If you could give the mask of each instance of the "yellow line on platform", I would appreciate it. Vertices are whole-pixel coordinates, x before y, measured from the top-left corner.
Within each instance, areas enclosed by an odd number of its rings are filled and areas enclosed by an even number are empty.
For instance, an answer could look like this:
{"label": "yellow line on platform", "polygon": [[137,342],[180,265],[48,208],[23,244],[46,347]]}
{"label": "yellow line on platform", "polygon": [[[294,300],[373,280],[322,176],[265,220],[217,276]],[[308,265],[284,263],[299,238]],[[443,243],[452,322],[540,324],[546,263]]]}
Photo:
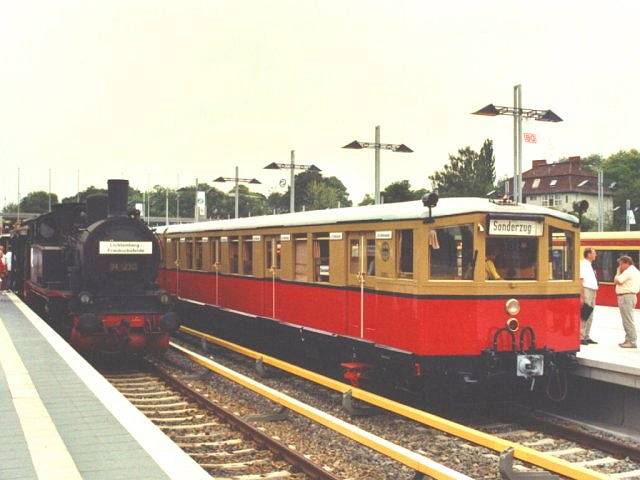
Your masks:
{"label": "yellow line on platform", "polygon": [[170,346],[200,365],[244,387],[318,423],[405,465],[416,471],[426,474],[437,479],[471,480],[471,477],[464,475],[419,454],[381,438],[333,416],[234,371],[214,361],[171,342]]}
{"label": "yellow line on platform", "polygon": [[546,455],[531,448],[459,424],[451,421],[349,385],[299,367],[270,356],[264,355],[249,349],[202,332],[183,326],[180,331],[202,339],[253,359],[260,359],[264,363],[341,393],[351,392],[352,397],[413,420],[420,423],[495,451],[502,452],[509,448],[514,448],[514,457],[521,460],[570,478],[585,480],[608,479],[608,476],[584,467],[574,465],[564,460]]}

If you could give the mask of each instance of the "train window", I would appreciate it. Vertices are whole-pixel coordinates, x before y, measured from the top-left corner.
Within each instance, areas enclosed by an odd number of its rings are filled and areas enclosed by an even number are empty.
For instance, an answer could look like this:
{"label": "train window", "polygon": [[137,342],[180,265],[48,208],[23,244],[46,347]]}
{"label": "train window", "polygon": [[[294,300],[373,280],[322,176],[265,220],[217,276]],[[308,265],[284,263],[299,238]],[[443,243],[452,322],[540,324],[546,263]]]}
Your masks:
{"label": "train window", "polygon": [[307,238],[306,234],[296,234],[294,238],[295,244],[294,258],[295,264],[295,274],[294,278],[298,281],[307,281]]}
{"label": "train window", "polygon": [[556,228],[550,227],[549,232],[549,243],[548,250],[549,259],[550,279],[555,280],[573,280],[574,265],[575,237],[574,232],[564,231]]}
{"label": "train window", "polygon": [[220,242],[219,238],[211,238],[209,243],[210,245],[211,251],[211,255],[210,257],[214,266],[219,265],[221,260],[220,257]]}
{"label": "train window", "polygon": [[[362,270],[368,276],[375,276],[375,262],[376,244],[374,232],[359,233],[357,238],[351,238],[349,241],[349,273],[352,275],[358,275]],[[365,257],[361,258],[363,254]],[[360,263],[364,261],[366,263]]]}
{"label": "train window", "polygon": [[196,238],[195,240],[194,238],[195,245],[195,249],[194,266],[193,268],[197,270],[202,270],[202,261],[203,257],[202,244],[202,238]]}
{"label": "train window", "polygon": [[360,273],[360,238],[350,239],[349,254],[349,270],[350,274],[355,275]]}
{"label": "train window", "polygon": [[375,268],[375,260],[376,244],[374,238],[369,238],[366,240],[367,254],[367,275],[371,276],[375,276],[376,271]]}
{"label": "train window", "polygon": [[600,282],[613,282],[616,274],[618,265],[617,260],[624,255],[631,257],[635,265],[639,266],[639,251],[635,250],[601,250],[596,247],[597,257],[594,263],[594,267],[597,277]]}
{"label": "train window", "polygon": [[274,267],[274,261],[275,263],[275,269],[278,270],[281,268],[281,253],[282,247],[280,241],[273,237],[266,237],[265,263],[267,270],[268,270]]}
{"label": "train window", "polygon": [[[538,253],[538,238],[526,237],[488,237],[486,243],[486,256],[487,260],[486,269],[486,278],[489,280],[532,280],[537,278],[537,274],[536,270]],[[493,263],[493,270],[489,263]]]}
{"label": "train window", "polygon": [[245,237],[242,242],[242,256],[243,260],[242,264],[243,266],[242,273],[245,275],[253,275],[253,243],[251,237]]}
{"label": "train window", "polygon": [[401,230],[397,232],[399,258],[398,259],[398,276],[401,278],[413,278],[413,230]]}
{"label": "train window", "polygon": [[313,249],[314,267],[314,281],[319,282],[329,282],[329,235],[325,233],[317,234],[314,239]]}
{"label": "train window", "polygon": [[239,245],[238,237],[229,237],[228,243],[229,249],[229,263],[230,273],[238,273]]}
{"label": "train window", "polygon": [[437,229],[431,231],[429,237],[430,263],[430,278],[441,280],[472,280],[476,256],[474,252],[473,237],[473,225],[464,225]]}
{"label": "train window", "polygon": [[185,243],[185,269],[192,269],[193,267],[193,239],[188,238]]}
{"label": "train window", "polygon": [[170,262],[167,267],[175,267],[177,262],[179,261],[178,256],[178,248],[179,242],[177,238],[173,238],[172,240],[171,238],[170,249],[170,257],[168,258],[168,262]]}

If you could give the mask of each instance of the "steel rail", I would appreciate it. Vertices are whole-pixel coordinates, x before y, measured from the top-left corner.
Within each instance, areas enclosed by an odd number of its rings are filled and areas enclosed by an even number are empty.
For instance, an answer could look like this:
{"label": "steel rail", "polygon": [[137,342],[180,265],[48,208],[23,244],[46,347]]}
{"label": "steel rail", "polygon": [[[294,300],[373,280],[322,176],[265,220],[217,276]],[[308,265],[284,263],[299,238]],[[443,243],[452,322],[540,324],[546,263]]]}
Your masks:
{"label": "steel rail", "polygon": [[187,349],[170,341],[170,346],[193,361],[214,372],[260,395],[316,422],[338,433],[401,463],[417,472],[428,475],[435,479],[452,480],[472,480],[468,476],[440,464],[424,456],[381,438],[309,405],[302,402],[230,369],[208,358]]}
{"label": "steel rail", "polygon": [[512,447],[516,458],[544,469],[570,478],[582,480],[606,480],[609,476],[584,467],[574,465],[562,459],[550,456],[526,446],[494,436],[400,403],[373,393],[354,387],[272,357],[259,353],[247,348],[196,330],[182,326],[180,331],[256,360],[260,359],[263,363],[274,367],[341,393],[351,392],[352,397],[357,399],[457,437],[498,452],[503,452]]}
{"label": "steel rail", "polygon": [[162,380],[188,398],[192,400],[204,409],[211,412],[258,444],[266,448],[312,478],[322,480],[340,480],[336,476],[311,461],[302,455],[290,449],[285,445],[270,437],[239,417],[217,405],[207,398],[192,389],[176,378],[170,375],[155,364],[146,362],[151,373],[158,375]]}

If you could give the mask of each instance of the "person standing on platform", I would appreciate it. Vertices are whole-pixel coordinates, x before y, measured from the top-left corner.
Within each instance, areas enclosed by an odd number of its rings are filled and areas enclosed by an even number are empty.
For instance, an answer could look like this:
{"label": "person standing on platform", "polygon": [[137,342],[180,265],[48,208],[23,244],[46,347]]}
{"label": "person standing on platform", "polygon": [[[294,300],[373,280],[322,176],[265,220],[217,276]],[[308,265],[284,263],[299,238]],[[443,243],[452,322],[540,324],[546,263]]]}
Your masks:
{"label": "person standing on platform", "polygon": [[1,244],[0,247],[0,290],[4,290],[4,279],[6,267],[5,264],[4,252],[4,248]]}
{"label": "person standing on platform", "polygon": [[12,290],[12,266],[13,254],[11,246],[7,246],[7,251],[4,257],[5,263],[5,270],[4,289],[8,290]]}
{"label": "person standing on platform", "polygon": [[634,322],[634,311],[637,301],[637,294],[640,289],[640,271],[634,266],[632,258],[626,255],[618,258],[618,268],[616,276],[614,277],[615,289],[622,319],[623,327],[625,331],[625,338],[624,342],[618,345],[623,348],[637,348],[637,339],[636,330]]}
{"label": "person standing on platform", "polygon": [[[586,247],[583,253],[583,258],[580,262],[580,275],[581,289],[580,298],[581,304],[585,304],[593,308],[595,305],[596,294],[598,289],[598,284],[593,267],[593,263],[597,256],[596,250],[590,247]],[[595,344],[598,343],[590,338],[590,331],[593,319],[593,309],[586,320],[581,318],[581,345]]]}

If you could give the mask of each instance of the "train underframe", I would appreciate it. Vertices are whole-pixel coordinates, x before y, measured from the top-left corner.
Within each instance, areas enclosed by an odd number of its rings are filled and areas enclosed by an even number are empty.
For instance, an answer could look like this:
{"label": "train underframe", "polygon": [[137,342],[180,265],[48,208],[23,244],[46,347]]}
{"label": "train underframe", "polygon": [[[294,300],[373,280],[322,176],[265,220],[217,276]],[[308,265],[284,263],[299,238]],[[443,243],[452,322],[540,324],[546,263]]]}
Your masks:
{"label": "train underframe", "polygon": [[[329,375],[342,378],[353,385],[378,390],[396,389],[419,394],[431,398],[443,392],[485,393],[504,397],[506,392],[528,392],[541,387],[550,398],[560,400],[564,397],[566,384],[562,377],[575,365],[575,352],[557,352],[535,345],[535,332],[525,330],[520,332],[498,331],[494,339],[494,344],[476,356],[421,356],[364,340],[335,334],[270,319],[182,300],[178,305],[180,317],[189,320],[184,323],[192,327],[298,364],[320,365]],[[511,350],[498,349],[498,338],[504,335],[511,340]],[[329,363],[325,359],[336,359]]]}
{"label": "train underframe", "polygon": [[[30,288],[28,284],[24,288],[22,294],[28,304],[43,314],[58,333],[66,339],[79,351],[92,354],[97,353],[110,355],[158,353],[164,352],[168,347],[171,334],[177,330],[179,323],[177,315],[171,311],[155,311],[148,309],[125,308],[118,302],[103,302],[116,304],[110,309],[76,309],[72,307],[71,296],[59,291],[49,291],[37,288]],[[96,303],[106,299],[95,298]]]}

